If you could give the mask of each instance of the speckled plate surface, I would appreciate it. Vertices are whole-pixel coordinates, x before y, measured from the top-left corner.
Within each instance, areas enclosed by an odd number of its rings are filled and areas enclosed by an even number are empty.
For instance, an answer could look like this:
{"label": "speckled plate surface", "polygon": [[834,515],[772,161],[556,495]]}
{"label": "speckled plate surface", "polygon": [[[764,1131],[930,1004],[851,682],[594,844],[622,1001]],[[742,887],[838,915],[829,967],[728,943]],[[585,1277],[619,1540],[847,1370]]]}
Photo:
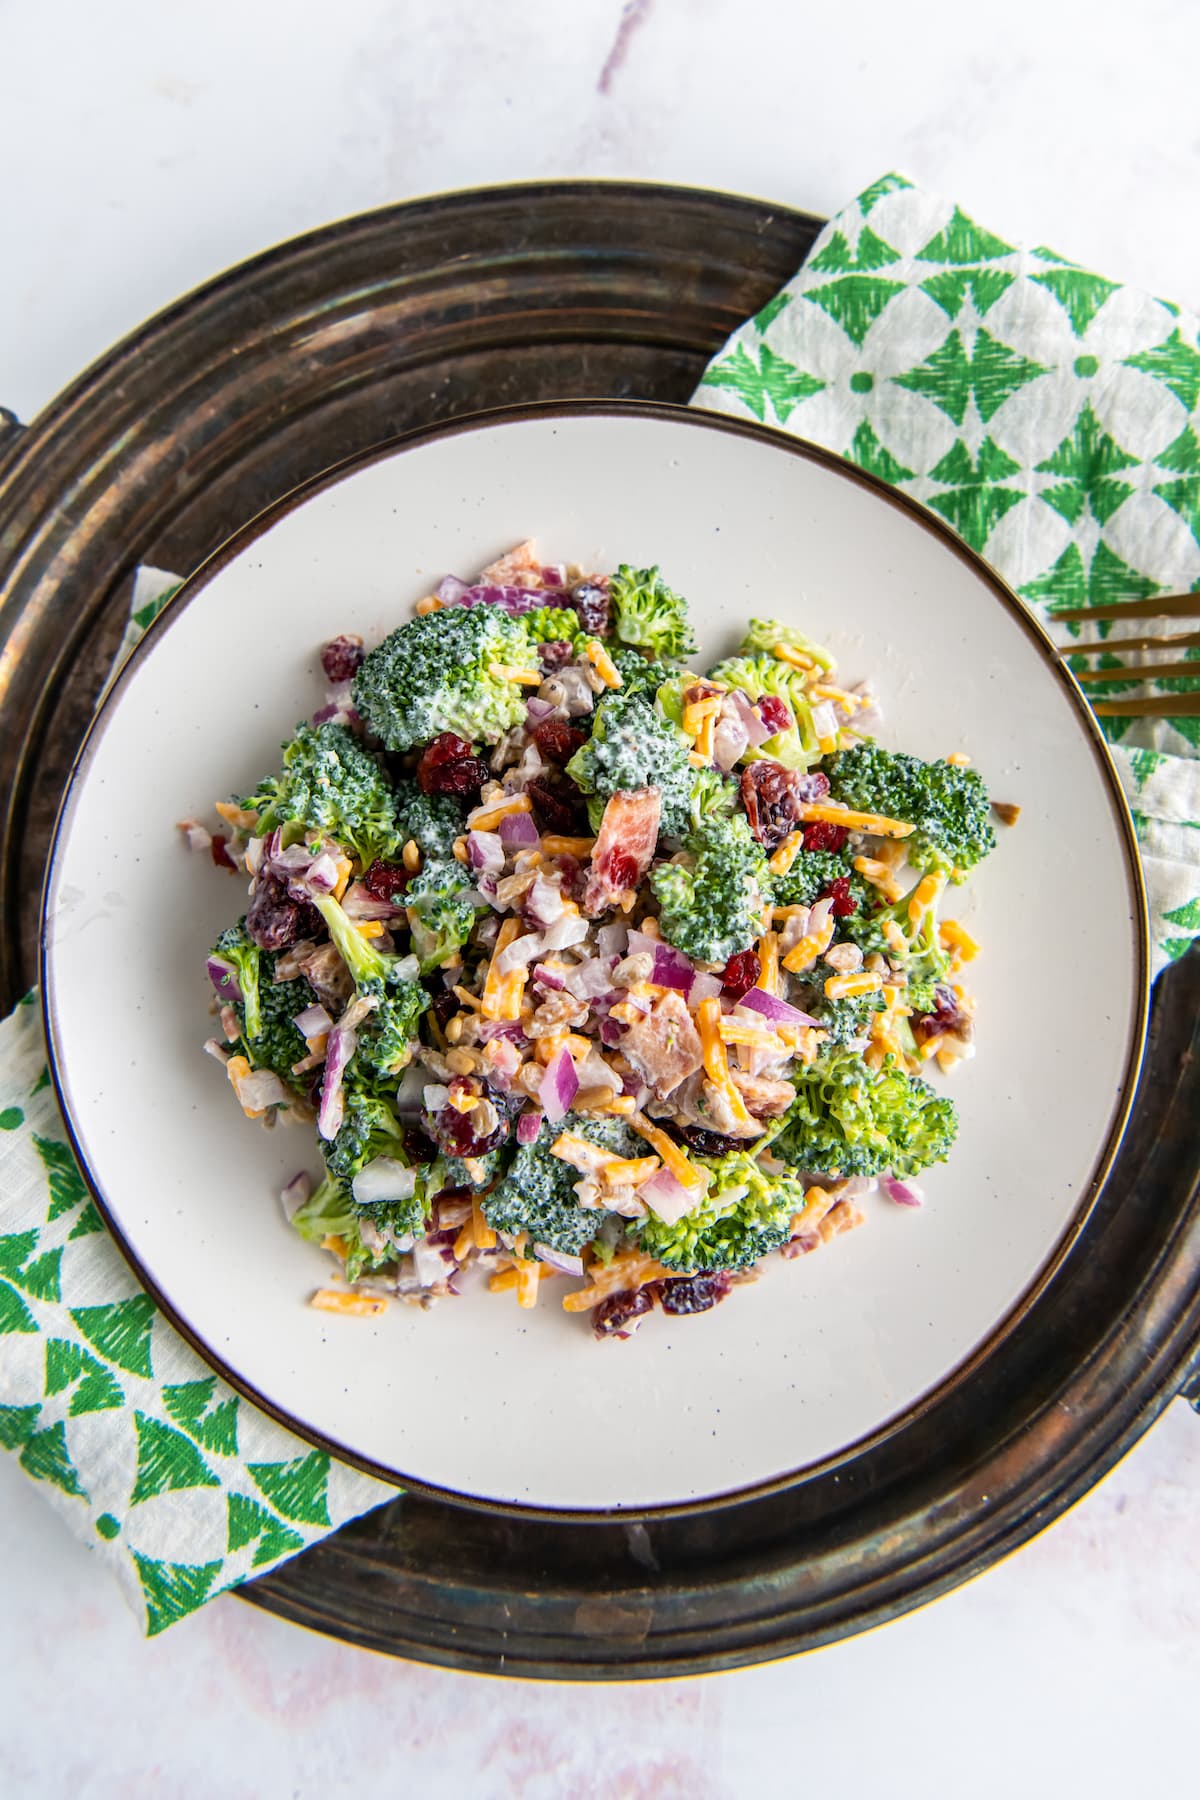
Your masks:
{"label": "speckled plate surface", "polygon": [[[43,984],[53,1069],[80,1162],[129,1258],[183,1331],[222,1374],[302,1435],[396,1481],[462,1499],[573,1513],[675,1508],[789,1481],[891,1428],[984,1347],[993,1355],[1084,1219],[1117,1143],[1140,1063],[1147,974],[1140,876],[1129,822],[1093,716],[1028,614],[943,526],[848,465],[777,435],[701,413],[626,406],[485,417],[421,436],[290,499],[219,554],[157,621],[104,702],[74,778],[50,865]],[[198,1052],[209,1029],[204,952],[244,903],[237,885],[183,852],[173,821],[254,784],[294,722],[321,702],[315,651],[341,629],[376,643],[445,572],[475,571],[515,539],[535,533],[546,557],[597,567],[658,563],[689,599],[703,666],[735,648],[747,617],[775,613],[830,646],[849,680],[871,675],[883,695],[886,741],[927,756],[967,749],[992,792],[1021,804],[1021,822],[950,907],[987,946],[973,971],[982,1055],[953,1079],[962,1124],[951,1160],[923,1177],[928,1203],[917,1217],[879,1198],[868,1204],[869,1228],[798,1264],[770,1258],[760,1283],[699,1318],[656,1317],[630,1344],[599,1346],[549,1289],[533,1317],[480,1291],[428,1314],[398,1306],[372,1321],[335,1319],[304,1304],[329,1275],[323,1255],[288,1231],[273,1196],[317,1150],[311,1134],[247,1130],[218,1067]],[[1074,997],[1050,1031],[1031,1031],[1024,972],[1043,954],[1048,881],[1091,897],[1055,953],[1056,980]],[[121,996],[120,1007],[96,1007],[97,968]],[[631,1430],[637,1454],[613,1454]]]}
{"label": "speckled plate surface", "polygon": [[[231,271],[139,329],[21,433],[0,419],[0,918],[0,979],[8,1005],[36,978],[39,894],[47,844],[65,782],[126,621],[132,572],[140,561],[189,573],[252,515],[325,467],[408,429],[496,404],[596,395],[686,402],[715,349],[775,293],[801,262],[821,221],[762,201],[627,183],[552,183],[450,195],[343,221]],[[348,1641],[449,1666],[554,1678],[622,1679],[726,1668],[816,1646],[887,1620],[976,1574],[1048,1523],[1123,1454],[1177,1392],[1200,1389],[1200,1155],[1200,956],[1193,954],[1155,984],[1143,1081],[1119,1152],[1075,1251],[1005,1344],[917,1420],[848,1463],[751,1502],[643,1523],[541,1524],[407,1494],[239,1591],[251,1602]]]}

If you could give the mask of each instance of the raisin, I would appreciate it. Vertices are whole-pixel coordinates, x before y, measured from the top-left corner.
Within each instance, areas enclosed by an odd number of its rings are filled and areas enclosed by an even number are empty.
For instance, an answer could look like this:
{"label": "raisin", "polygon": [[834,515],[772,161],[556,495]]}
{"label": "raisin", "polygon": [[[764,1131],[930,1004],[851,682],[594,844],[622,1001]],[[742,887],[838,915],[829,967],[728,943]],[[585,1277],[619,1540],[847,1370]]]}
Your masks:
{"label": "raisin", "polygon": [[799,822],[801,805],[817,801],[830,791],[827,777],[819,771],[807,773],[787,769],[777,762],[763,759],[750,764],[743,771],[740,782],[741,797],[752,831],[765,850],[772,851],[778,848]]}
{"label": "raisin", "polygon": [[448,1021],[460,1009],[460,1003],[456,995],[449,989],[444,989],[434,996],[432,1003],[432,1010],[439,1025],[444,1028]]}
{"label": "raisin", "polygon": [[330,683],[340,683],[350,680],[357,671],[366,656],[362,639],[352,634],[340,634],[322,646],[320,657],[323,670]]}
{"label": "raisin", "polygon": [[528,782],[525,790],[528,795],[541,830],[564,835],[580,835],[586,825],[586,804],[583,794],[573,780],[562,774],[556,774],[553,778],[539,775]]}
{"label": "raisin", "polygon": [[404,1148],[411,1164],[418,1165],[428,1165],[435,1160],[437,1153],[436,1146],[425,1132],[414,1126],[404,1129],[403,1136]]}
{"label": "raisin", "polygon": [[613,1335],[628,1335],[622,1330],[630,1321],[652,1311],[656,1296],[653,1284],[647,1284],[638,1289],[619,1292],[609,1296],[593,1309],[591,1319],[593,1330],[597,1337]]}
{"label": "raisin", "polygon": [[688,1147],[705,1156],[721,1156],[731,1152],[745,1150],[756,1140],[719,1133],[698,1126],[681,1125],[674,1127],[678,1135]]}
{"label": "raisin", "polygon": [[320,914],[309,902],[297,900],[291,896],[284,882],[274,876],[259,879],[246,915],[245,926],[248,937],[262,949],[272,951],[282,950],[305,938],[318,936],[324,928]]}
{"label": "raisin", "polygon": [[225,868],[237,873],[237,865],[227,849],[227,839],[223,834],[217,833],[212,836],[211,845],[211,854],[213,863],[217,866]]}
{"label": "raisin", "polygon": [[831,910],[834,917],[850,917],[858,912],[859,901],[851,894],[849,876],[841,876],[824,889],[820,898],[829,898],[832,902]]}
{"label": "raisin", "polygon": [[484,762],[475,755],[471,744],[452,733],[442,733],[425,748],[418,762],[416,773],[419,787],[425,794],[450,794],[463,798],[477,798],[488,776]]}
{"label": "raisin", "polygon": [[461,1158],[481,1156],[502,1142],[508,1131],[507,1121],[501,1119],[494,1130],[485,1136],[478,1133],[472,1122],[472,1114],[461,1112],[454,1106],[447,1104],[436,1113],[425,1115],[425,1129],[445,1154]]}
{"label": "raisin", "polygon": [[595,582],[585,581],[577,584],[571,591],[569,603],[576,613],[584,630],[592,634],[605,635],[609,627],[609,596],[605,589]]}
{"label": "raisin", "polygon": [[533,740],[540,754],[548,761],[565,764],[586,741],[585,733],[561,719],[551,718],[540,722],[533,730]]}
{"label": "raisin", "polygon": [[363,884],[372,897],[383,902],[395,903],[400,901],[412,879],[410,873],[403,865],[376,859],[362,877]]}
{"label": "raisin", "polygon": [[794,722],[793,714],[787,704],[780,698],[773,696],[766,696],[757,701],[757,708],[765,726],[775,735],[790,728]]}
{"label": "raisin", "polygon": [[972,1022],[970,1016],[959,1004],[952,990],[939,983],[934,989],[935,1007],[932,1012],[913,1015],[910,1022],[913,1035],[919,1045],[933,1038],[951,1034],[968,1041],[972,1033]]}
{"label": "raisin", "polygon": [[805,826],[803,834],[803,850],[837,853],[843,849],[848,837],[848,832],[845,827],[823,822],[818,822]]}
{"label": "raisin", "polygon": [[548,673],[554,673],[572,660],[573,650],[571,643],[565,640],[552,640],[540,645],[538,649],[539,661],[542,670]]}
{"label": "raisin", "polygon": [[722,973],[722,984],[725,992],[738,999],[757,985],[761,973],[761,960],[755,951],[747,950],[730,957]]}
{"label": "raisin", "polygon": [[732,1285],[727,1273],[719,1272],[712,1274],[702,1274],[687,1278],[668,1280],[663,1283],[661,1302],[664,1313],[684,1315],[708,1310],[726,1297]]}

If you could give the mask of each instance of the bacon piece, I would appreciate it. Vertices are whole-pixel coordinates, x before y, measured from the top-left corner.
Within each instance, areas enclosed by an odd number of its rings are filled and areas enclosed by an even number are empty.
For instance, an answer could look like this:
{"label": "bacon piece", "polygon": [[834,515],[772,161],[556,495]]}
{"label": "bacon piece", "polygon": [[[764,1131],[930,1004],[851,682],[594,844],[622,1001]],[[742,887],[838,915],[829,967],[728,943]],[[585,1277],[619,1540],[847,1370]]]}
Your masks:
{"label": "bacon piece", "polygon": [[484,569],[478,579],[480,584],[536,589],[542,586],[541,566],[537,557],[535,540],[526,539]]}
{"label": "bacon piece", "polygon": [[621,1042],[622,1053],[652,1089],[658,1099],[663,1100],[702,1066],[702,1046],[698,1032],[681,994],[671,990],[661,995],[650,1013],[628,1028]]}
{"label": "bacon piece", "polygon": [[596,917],[614,906],[624,891],[636,888],[648,869],[658,841],[661,812],[661,791],[652,786],[628,792],[616,792],[607,802],[599,831],[594,844],[583,909],[587,916]]}

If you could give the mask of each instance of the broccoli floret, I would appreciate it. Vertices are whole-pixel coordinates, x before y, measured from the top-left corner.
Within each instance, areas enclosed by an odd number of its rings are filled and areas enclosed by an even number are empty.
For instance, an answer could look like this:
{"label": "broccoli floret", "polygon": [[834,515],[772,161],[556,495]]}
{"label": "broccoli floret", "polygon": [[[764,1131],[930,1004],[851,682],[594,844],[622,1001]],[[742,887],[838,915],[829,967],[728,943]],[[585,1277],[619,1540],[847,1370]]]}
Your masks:
{"label": "broccoli floret", "polygon": [[563,1132],[570,1132],[625,1158],[639,1156],[641,1141],[619,1120],[569,1114],[556,1125],[544,1125],[534,1144],[519,1146],[506,1177],[481,1203],[484,1214],[492,1228],[515,1236],[523,1232],[528,1235],[527,1255],[531,1255],[533,1245],[540,1242],[563,1254],[577,1255],[596,1235],[608,1214],[601,1210],[581,1207],[574,1189],[581,1176],[576,1168],[551,1153],[550,1147]]}
{"label": "broccoli floret", "polygon": [[733,1152],[719,1159],[699,1159],[712,1173],[712,1181],[703,1202],[672,1226],[652,1215],[638,1228],[639,1247],[671,1269],[689,1272],[711,1272],[746,1268],[788,1240],[792,1218],[804,1201],[804,1184],[792,1175],[767,1176],[752,1156],[744,1152]]}
{"label": "broccoli floret", "polygon": [[376,760],[342,724],[326,723],[315,726],[301,722],[285,748],[281,776],[263,782],[241,804],[258,813],[257,834],[263,835],[289,822],[329,834],[367,867],[378,858],[392,858],[401,843],[392,788]]}
{"label": "broccoli floret", "polygon": [[738,790],[737,781],[709,765],[694,770],[689,803],[689,813],[693,830],[703,830],[710,821],[725,819],[734,811]]}
{"label": "broccoli floret", "polygon": [[861,906],[870,898],[873,891],[862,877],[852,869],[852,853],[847,850],[842,852],[814,851],[799,851],[786,873],[773,879],[773,898],[775,906],[811,905],[836,881],[844,877],[849,879],[849,893]]}
{"label": "broccoli floret", "polygon": [[[353,1281],[396,1260],[395,1240],[423,1232],[426,1222],[423,1204],[414,1210],[414,1201],[383,1203],[369,1207],[356,1205],[347,1186],[328,1173],[308,1201],[292,1216],[291,1225],[307,1241],[320,1245],[329,1237],[341,1238],[344,1248],[345,1272],[348,1280]],[[361,1227],[368,1222],[387,1240],[381,1250],[369,1249],[361,1237]]]}
{"label": "broccoli floret", "polygon": [[781,643],[808,656],[825,673],[831,673],[837,665],[832,654],[797,630],[773,619],[765,620],[751,618],[741,646],[742,653],[747,655],[760,652],[773,653],[775,646]]}
{"label": "broccoli floret", "polygon": [[452,857],[428,859],[406,891],[405,900],[410,912],[412,944],[423,974],[431,972],[459,950],[469,937],[477,918],[475,904],[464,896],[472,884],[469,872]]}
{"label": "broccoli floret", "polygon": [[622,677],[622,692],[628,695],[644,695],[652,699],[663,685],[671,679],[673,671],[660,661],[651,659],[637,650],[623,645],[613,645],[608,652]]}
{"label": "broccoli floret", "polygon": [[404,1069],[411,1059],[411,1047],[417,1038],[419,1021],[430,1005],[430,996],[419,983],[399,977],[392,971],[383,983],[368,982],[358,991],[376,996],[377,1005],[359,1029],[355,1060],[382,1076],[394,1076]]}
{"label": "broccoli floret", "polygon": [[523,617],[532,643],[539,645],[551,642],[570,642],[577,650],[588,640],[589,634],[584,631],[575,609],[547,606],[532,610]]}
{"label": "broccoli floret", "polygon": [[824,993],[823,976],[829,975],[828,969],[822,969],[813,988],[804,990],[798,997],[798,1003],[804,1011],[817,1020],[820,1029],[828,1033],[831,1043],[840,1046],[869,1036],[872,1015],[886,1009],[886,1002],[880,992],[831,1000]]}
{"label": "broccoli floret", "polygon": [[345,1104],[342,1124],[334,1138],[322,1148],[329,1174],[349,1189],[355,1177],[365,1165],[381,1155],[407,1162],[403,1139],[403,1128],[388,1100],[355,1083],[345,1083]]}
{"label": "broccoli floret", "polygon": [[651,885],[660,905],[659,925],[666,940],[693,960],[720,964],[751,945],[761,934],[763,909],[770,892],[770,876],[766,857],[741,813],[726,817],[711,816],[684,841],[690,864],[660,863],[651,873]]}
{"label": "broccoli floret", "polygon": [[235,1009],[242,1032],[241,1047],[253,1067],[274,1071],[296,1094],[304,1094],[306,1080],[293,1074],[293,1064],[306,1055],[305,1041],[294,1024],[295,1017],[314,1003],[314,992],[304,979],[275,982],[272,975],[276,958],[264,955],[260,966],[258,1031],[252,1033],[247,1026],[245,1006],[239,1003]]}
{"label": "broccoli floret", "polygon": [[403,778],[395,784],[397,820],[401,841],[414,840],[425,858],[450,860],[454,842],[465,831],[465,807],[451,795],[425,795],[411,778]]}
{"label": "broccoli floret", "polygon": [[789,768],[805,769],[817,761],[822,754],[812,716],[812,705],[807,695],[802,671],[768,653],[732,656],[711,669],[711,680],[743,691],[754,702],[768,695],[782,699],[790,709],[795,723],[756,748],[747,748],[741,760],[745,762],[761,759],[774,760]]}
{"label": "broccoli floret", "polygon": [[915,1174],[946,1157],[957,1131],[957,1116],[952,1100],[935,1094],[928,1084],[887,1062],[877,1071],[870,1070],[855,1051],[840,1048],[826,1052],[796,1075],[797,1096],[773,1145],[774,1152],[797,1170],[848,1176],[874,1176],[888,1171],[901,1178]]}
{"label": "broccoli floret", "polygon": [[252,1037],[258,1036],[261,1029],[260,990],[260,967],[261,953],[258,946],[247,936],[244,917],[219,935],[212,954],[233,965],[242,997],[239,1013],[239,1019],[245,1032]]}
{"label": "broccoli floret", "polygon": [[613,632],[625,644],[648,650],[658,659],[678,660],[692,653],[696,647],[684,599],[665,584],[657,567],[638,571],[622,563],[610,578],[608,591],[612,608]]}
{"label": "broccoli floret", "polygon": [[597,804],[599,812],[612,794],[654,785],[662,795],[661,831],[675,837],[687,830],[694,773],[688,761],[688,741],[659,715],[644,695],[629,695],[619,688],[601,699],[594,712],[592,735],[567,764],[567,772]]}
{"label": "broccoli floret", "polygon": [[857,810],[872,812],[913,823],[917,829],[904,845],[911,865],[925,872],[942,871],[960,878],[994,849],[996,840],[990,817],[990,801],[982,779],[971,767],[942,761],[926,762],[909,754],[887,751],[870,742],[838,755],[828,766],[832,797]]}
{"label": "broccoli floret", "polygon": [[393,631],[366,657],[353,680],[353,701],[371,731],[394,753],[423,744],[445,731],[475,742],[493,743],[525,719],[525,690],[520,684],[495,671],[498,667],[537,668],[537,653],[524,619],[512,617],[499,606],[480,605],[473,608],[445,607],[417,618]]}

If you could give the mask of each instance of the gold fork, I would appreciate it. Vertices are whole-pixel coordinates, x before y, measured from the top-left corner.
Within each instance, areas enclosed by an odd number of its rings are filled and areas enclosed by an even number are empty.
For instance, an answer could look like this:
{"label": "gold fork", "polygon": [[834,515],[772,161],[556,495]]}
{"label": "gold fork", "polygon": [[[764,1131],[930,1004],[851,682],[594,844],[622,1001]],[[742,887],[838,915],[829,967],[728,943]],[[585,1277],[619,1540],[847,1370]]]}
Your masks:
{"label": "gold fork", "polygon": [[[1164,595],[1091,607],[1056,610],[1053,619],[1067,623],[1122,621],[1138,618],[1200,620],[1200,592]],[[1092,700],[1095,713],[1104,716],[1143,717],[1200,716],[1200,691],[1186,693]],[[1200,632],[1136,636],[1069,645],[1058,651],[1059,661],[1136,650],[1179,650],[1200,648]],[[1076,679],[1085,686],[1117,682],[1186,678],[1200,681],[1200,660],[1183,660],[1074,671]]]}

